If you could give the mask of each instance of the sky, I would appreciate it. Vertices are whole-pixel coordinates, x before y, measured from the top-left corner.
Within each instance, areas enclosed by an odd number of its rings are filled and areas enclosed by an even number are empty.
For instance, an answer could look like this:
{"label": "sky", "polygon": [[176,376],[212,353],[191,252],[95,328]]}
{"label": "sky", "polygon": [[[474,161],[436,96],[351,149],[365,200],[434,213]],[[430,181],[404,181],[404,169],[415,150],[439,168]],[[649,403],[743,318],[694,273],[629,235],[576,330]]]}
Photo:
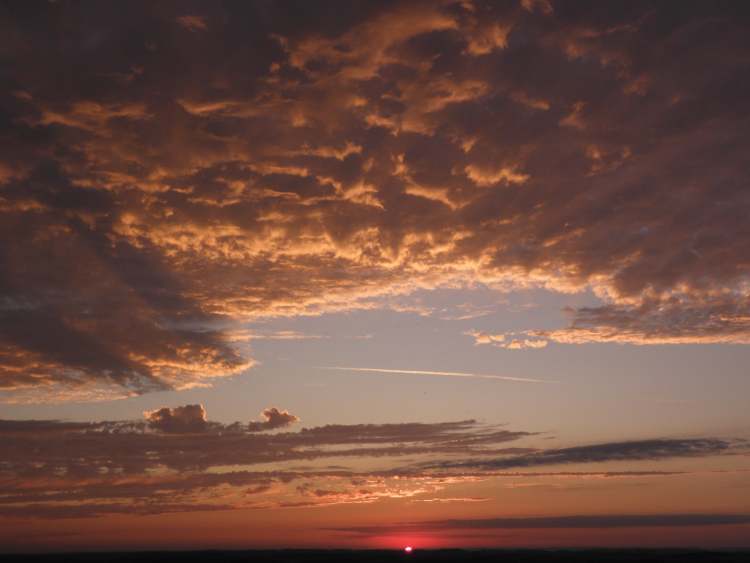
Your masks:
{"label": "sky", "polygon": [[0,551],[289,547],[358,548],[661,546],[750,547],[750,159],[750,11],[743,1],[440,0],[320,2],[281,0],[119,1],[0,1],[0,462]]}

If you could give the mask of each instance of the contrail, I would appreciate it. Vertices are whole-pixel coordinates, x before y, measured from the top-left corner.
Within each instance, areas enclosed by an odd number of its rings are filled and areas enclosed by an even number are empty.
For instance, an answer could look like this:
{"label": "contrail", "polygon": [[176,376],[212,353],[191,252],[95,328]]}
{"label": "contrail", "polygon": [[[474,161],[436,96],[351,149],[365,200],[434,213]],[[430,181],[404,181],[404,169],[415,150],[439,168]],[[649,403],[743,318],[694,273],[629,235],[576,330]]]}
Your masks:
{"label": "contrail", "polygon": [[419,375],[430,376],[455,377],[468,378],[491,379],[516,382],[529,383],[555,383],[555,381],[507,376],[474,373],[468,372],[436,371],[393,369],[356,367],[334,366],[317,366],[316,369],[343,371],[368,372],[372,373],[391,374]]}

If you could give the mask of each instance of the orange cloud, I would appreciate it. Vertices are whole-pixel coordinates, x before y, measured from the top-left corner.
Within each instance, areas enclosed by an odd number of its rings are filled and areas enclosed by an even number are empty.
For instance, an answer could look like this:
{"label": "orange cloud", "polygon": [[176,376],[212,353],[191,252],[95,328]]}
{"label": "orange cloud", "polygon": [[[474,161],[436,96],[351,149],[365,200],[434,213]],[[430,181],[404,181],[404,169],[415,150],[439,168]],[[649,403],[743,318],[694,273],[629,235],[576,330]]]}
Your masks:
{"label": "orange cloud", "polygon": [[[727,20],[723,35],[695,24],[703,16],[689,9],[672,36],[686,37],[680,45],[648,33],[649,11],[593,11],[585,17],[562,17],[550,2],[493,3],[444,1],[376,5],[348,12],[322,28],[313,17],[290,26],[278,6],[246,8],[253,17],[231,18],[208,6],[202,15],[129,12],[76,56],[55,46],[47,19],[19,24],[19,64],[9,70],[4,151],[0,158],[0,236],[3,240],[0,313],[3,400],[101,398],[210,385],[214,378],[239,374],[253,365],[249,351],[236,349],[236,324],[244,320],[383,307],[414,290],[479,282],[506,289],[539,287],[564,292],[591,290],[602,300],[599,309],[573,311],[570,327],[502,336],[489,329],[478,339],[513,348],[542,347],[544,342],[615,342],[632,343],[747,342],[748,286],[746,199],[744,194],[746,130],[732,77],[745,75],[736,47],[746,34],[740,22]],[[139,25],[169,35],[169,49],[154,39],[132,51],[122,49]],[[79,68],[74,81],[61,88],[55,68]],[[705,46],[721,44],[710,74],[704,71]]]}
{"label": "orange cloud", "polygon": [[204,31],[208,29],[206,23],[205,18],[195,15],[185,15],[177,17],[177,21],[180,26],[192,32],[199,31]]}

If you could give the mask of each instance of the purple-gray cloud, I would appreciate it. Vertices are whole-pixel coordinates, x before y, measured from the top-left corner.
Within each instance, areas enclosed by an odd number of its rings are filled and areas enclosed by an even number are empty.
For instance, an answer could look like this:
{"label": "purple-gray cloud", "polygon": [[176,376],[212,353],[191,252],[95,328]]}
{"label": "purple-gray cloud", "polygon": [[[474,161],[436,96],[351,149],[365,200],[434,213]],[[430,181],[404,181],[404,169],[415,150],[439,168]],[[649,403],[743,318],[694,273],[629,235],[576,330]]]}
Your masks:
{"label": "purple-gray cloud", "polygon": [[262,411],[261,416],[266,420],[260,421],[251,421],[248,425],[248,431],[258,431],[273,430],[289,426],[299,421],[299,418],[285,410],[280,410],[276,407],[270,407]]}
{"label": "purple-gray cloud", "polygon": [[[434,497],[435,492],[452,485],[493,478],[564,479],[647,479],[686,475],[685,471],[662,470],[652,464],[667,459],[707,458],[746,451],[745,443],[715,438],[693,439],[668,439],[607,443],[559,449],[539,449],[521,441],[535,440],[536,433],[480,424],[473,420],[455,422],[338,425],[304,428],[297,432],[260,433],[290,425],[297,417],[280,409],[266,408],[266,422],[223,424],[209,420],[201,404],[147,411],[145,421],[110,421],[82,423],[58,421],[0,421],[0,511],[5,516],[69,518],[115,513],[142,514],[198,510],[219,510],[326,504],[373,502],[383,498]],[[585,471],[525,471],[529,468],[565,464],[595,464],[615,461],[631,463],[634,467]],[[360,468],[376,460],[378,470],[325,465],[331,459],[354,459]],[[643,469],[638,462],[649,462]]]}
{"label": "purple-gray cloud", "polygon": [[194,433],[206,431],[208,425],[205,408],[201,405],[186,405],[174,408],[164,407],[156,410],[143,412],[150,428],[169,433]]}
{"label": "purple-gray cloud", "polygon": [[466,461],[452,461],[429,464],[428,467],[450,468],[507,469],[576,463],[598,463],[602,462],[659,460],[673,458],[703,457],[729,452],[733,445],[730,441],[713,438],[697,438],[695,439],[655,439],[605,443],[557,449],[549,449],[516,456],[494,459],[474,459]]}
{"label": "purple-gray cloud", "polygon": [[343,528],[332,528],[336,531],[365,536],[378,536],[397,532],[406,533],[453,530],[474,530],[481,531],[527,529],[601,529],[624,528],[675,527],[742,525],[750,524],[750,514],[731,514],[713,513],[691,514],[614,514],[592,515],[573,515],[542,517],[496,518],[474,519],[457,519],[430,521],[419,523],[407,523],[391,526],[355,526]]}

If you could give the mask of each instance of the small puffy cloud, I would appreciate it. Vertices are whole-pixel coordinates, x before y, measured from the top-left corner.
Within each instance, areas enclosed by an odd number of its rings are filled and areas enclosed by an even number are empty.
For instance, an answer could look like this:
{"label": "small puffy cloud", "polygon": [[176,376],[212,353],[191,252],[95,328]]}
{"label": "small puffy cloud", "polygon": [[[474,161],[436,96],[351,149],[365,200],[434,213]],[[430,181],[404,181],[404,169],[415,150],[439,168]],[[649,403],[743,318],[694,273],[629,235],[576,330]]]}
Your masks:
{"label": "small puffy cloud", "polygon": [[205,408],[199,404],[193,404],[171,408],[165,407],[151,411],[145,411],[144,415],[150,428],[167,433],[194,433],[206,431],[208,425]]}
{"label": "small puffy cloud", "polygon": [[266,420],[260,421],[251,421],[248,425],[248,430],[253,432],[271,430],[290,426],[301,419],[285,410],[280,410],[276,407],[270,407],[262,411],[261,416]]}
{"label": "small puffy cloud", "polygon": [[149,428],[168,433],[191,433],[204,432],[211,429],[218,431],[225,429],[235,432],[243,431],[254,432],[273,430],[286,427],[298,422],[299,418],[288,411],[273,407],[266,408],[260,414],[262,421],[251,421],[246,426],[239,423],[228,425],[208,421],[206,410],[203,405],[195,404],[170,408],[164,407],[143,413]]}

